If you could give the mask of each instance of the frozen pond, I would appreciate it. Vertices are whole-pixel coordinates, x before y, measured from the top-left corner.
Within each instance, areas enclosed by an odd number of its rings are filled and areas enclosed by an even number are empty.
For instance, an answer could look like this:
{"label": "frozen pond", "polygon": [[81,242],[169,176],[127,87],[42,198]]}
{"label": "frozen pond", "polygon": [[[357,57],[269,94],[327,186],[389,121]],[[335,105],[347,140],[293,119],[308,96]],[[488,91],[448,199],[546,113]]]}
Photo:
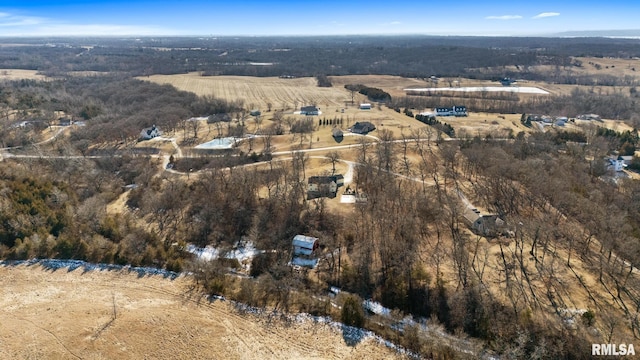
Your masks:
{"label": "frozen pond", "polygon": [[545,90],[534,87],[517,87],[490,86],[486,87],[453,87],[431,88],[410,88],[404,89],[404,91],[427,92],[447,91],[458,92],[507,92],[519,93],[536,94],[542,94],[546,95],[550,93]]}

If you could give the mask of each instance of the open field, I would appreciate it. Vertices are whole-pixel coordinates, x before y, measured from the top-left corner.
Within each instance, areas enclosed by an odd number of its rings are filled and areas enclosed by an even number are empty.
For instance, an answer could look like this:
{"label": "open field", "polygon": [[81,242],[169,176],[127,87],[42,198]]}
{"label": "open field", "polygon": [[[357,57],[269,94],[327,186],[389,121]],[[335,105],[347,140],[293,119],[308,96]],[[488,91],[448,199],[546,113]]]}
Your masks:
{"label": "open field", "polygon": [[23,358],[74,359],[139,359],[144,358],[167,359],[203,359],[214,358],[237,359],[387,359],[398,357],[395,353],[371,339],[365,339],[352,348],[346,345],[340,332],[328,326],[304,322],[288,324],[276,319],[270,321],[251,315],[240,315],[226,302],[209,302],[190,290],[191,280],[182,276],[172,281],[161,276],[141,276],[123,271],[91,271],[60,269],[48,270],[40,266],[0,266],[0,357],[7,359]]}
{"label": "open field", "polygon": [[20,80],[24,79],[35,80],[44,80],[48,77],[38,74],[37,70],[10,69],[0,69],[0,81],[5,80]]}
{"label": "open field", "polygon": [[317,87],[316,79],[311,77],[290,79],[284,79],[273,77],[216,76],[202,76],[198,73],[188,73],[190,74],[167,75],[155,75],[139,78],[162,84],[170,84],[181,90],[190,91],[202,96],[208,95],[231,101],[244,100],[245,106],[252,106],[257,109],[267,109],[270,102],[273,109],[292,109],[301,106],[315,104],[320,107],[339,106],[351,98],[349,92],[343,88],[323,88]]}

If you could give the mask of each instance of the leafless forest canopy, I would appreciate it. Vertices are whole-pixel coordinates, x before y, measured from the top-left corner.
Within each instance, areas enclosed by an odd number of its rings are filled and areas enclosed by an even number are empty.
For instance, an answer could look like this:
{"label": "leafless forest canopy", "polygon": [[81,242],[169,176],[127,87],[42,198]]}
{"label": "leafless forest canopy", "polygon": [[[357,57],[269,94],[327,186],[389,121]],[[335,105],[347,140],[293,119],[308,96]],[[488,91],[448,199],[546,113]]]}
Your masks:
{"label": "leafless forest canopy", "polygon": [[[429,326],[442,326],[448,333],[471,338],[474,353],[495,354],[507,359],[590,359],[591,343],[632,343],[640,338],[640,182],[633,177],[612,179],[605,158],[612,154],[636,154],[640,110],[634,79],[596,74],[571,77],[560,69],[583,66],[572,59],[577,56],[629,58],[640,56],[639,42],[620,39],[378,37],[268,38],[1,39],[0,69],[38,69],[48,80],[0,81],[0,136],[3,158],[0,173],[0,253],[2,259],[57,258],[154,267],[194,273],[194,280],[206,293],[226,296],[256,307],[332,316],[349,324],[366,327],[429,359],[474,358],[458,346],[435,341],[422,326],[398,326],[405,315],[429,319]],[[381,125],[372,138],[360,137],[350,150],[318,153],[324,160],[296,150],[312,143],[328,119],[295,117],[288,104],[270,104],[260,117],[250,116],[254,104],[200,96],[132,77],[192,72],[208,75],[315,76],[330,88],[332,75],[385,74],[425,79],[433,75],[493,80],[506,77],[585,86],[565,95],[525,99],[507,95],[466,98],[469,109],[498,114],[522,114],[523,131],[502,136],[445,136],[442,124],[414,118],[414,111],[456,104],[461,98],[413,96],[393,97],[370,111],[404,112],[413,124],[394,132]],[[331,199],[307,197],[307,181],[315,167],[334,168],[342,159],[354,163],[354,183],[368,201],[337,210]],[[250,132],[259,134],[247,148],[226,154],[184,155],[137,143],[141,129],[156,125],[179,147],[191,147],[206,134],[240,137]],[[580,130],[535,131],[526,114],[559,114],[597,113],[608,119],[622,120],[631,130],[605,129],[596,121]],[[201,264],[187,250],[187,244],[230,250],[249,239],[262,252],[253,259],[248,277],[231,276],[243,267],[236,260],[222,259]],[[322,260],[317,269],[294,271],[291,266],[291,240],[297,233],[319,237]],[[479,235],[469,231],[461,194],[488,213],[498,215],[509,227],[503,234]],[[360,299],[372,299],[393,310],[391,319],[363,312]],[[337,311],[326,294],[330,285],[342,288]],[[233,121],[184,121],[222,113],[228,113]],[[278,141],[291,144],[286,156],[272,152]],[[58,125],[61,117],[84,124],[68,130]],[[560,70],[543,73],[526,70],[542,64]],[[590,85],[602,85],[621,88],[608,93],[594,91]],[[79,76],[76,72],[104,72]],[[456,130],[456,120],[445,119]],[[640,167],[637,157],[630,166]]]}

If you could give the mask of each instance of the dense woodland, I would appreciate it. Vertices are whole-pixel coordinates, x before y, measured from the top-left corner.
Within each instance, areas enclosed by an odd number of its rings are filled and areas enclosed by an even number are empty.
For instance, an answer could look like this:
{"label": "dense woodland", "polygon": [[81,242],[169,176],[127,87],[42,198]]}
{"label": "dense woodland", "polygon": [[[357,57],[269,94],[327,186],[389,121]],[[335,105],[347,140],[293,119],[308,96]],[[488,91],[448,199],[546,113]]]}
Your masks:
{"label": "dense woodland", "polygon": [[[0,57],[0,62],[4,68],[34,69],[49,75],[60,75],[73,71],[119,72],[134,75],[171,74],[197,71],[210,75],[293,76],[367,74],[384,74],[423,78],[431,76],[458,76],[483,79],[499,79],[505,76],[521,79],[538,80],[560,83],[591,85],[599,84],[616,85],[629,85],[629,79],[598,75],[580,77],[559,72],[539,73],[527,70],[530,65],[553,65],[559,68],[583,65],[572,62],[570,56],[584,56],[632,58],[640,55],[640,46],[636,40],[592,38],[504,38],[401,36],[378,37],[368,36],[346,36],[342,37],[175,38],[110,39],[106,38],[93,38],[3,39],[4,43],[28,44],[32,46],[4,47]],[[520,71],[506,70],[504,66],[516,66]]]}
{"label": "dense woodland", "polygon": [[[293,160],[279,163],[262,154],[251,161],[266,160],[267,167],[247,167],[222,156],[194,180],[159,171],[160,158],[131,152],[141,128],[156,124],[170,132],[182,128],[186,118],[224,112],[247,112],[241,99],[231,103],[129,78],[124,75],[190,71],[261,75],[282,75],[284,67],[224,66],[207,62],[225,50],[234,61],[287,62],[286,68],[317,75],[319,83],[329,80],[317,73],[451,73],[478,66],[495,66],[518,46],[514,39],[489,39],[486,44],[459,37],[446,45],[438,38],[412,38],[380,44],[367,37],[330,42],[323,39],[240,39],[232,49],[228,39],[194,40],[190,45],[176,39],[108,40],[88,51],[70,43],[68,47],[21,47],[0,54],[3,67],[29,67],[53,74],[81,70],[122,72],[119,76],[67,77],[44,82],[22,81],[0,83],[0,136],[4,147],[25,146],[11,151],[20,154],[51,154],[41,157],[3,160],[0,175],[0,254],[3,259],[58,258],[148,266],[191,272],[208,293],[223,295],[255,306],[333,316],[351,325],[365,326],[428,358],[457,358],[466,356],[426,337],[419,326],[395,331],[374,315],[364,315],[359,301],[368,297],[394,310],[399,321],[406,313],[442,326],[446,331],[480,340],[482,349],[509,359],[589,359],[591,342],[626,342],[640,338],[640,285],[634,273],[640,264],[640,186],[637,180],[607,178],[605,156],[637,141],[637,134],[602,131],[595,126],[581,135],[563,133],[515,134],[510,141],[470,138],[444,142],[430,139],[446,125],[429,119],[419,119],[429,125],[396,143],[388,130],[377,131],[381,142],[375,145],[364,139],[357,146],[356,184],[369,200],[348,216],[330,212],[324,199],[307,200],[305,191],[310,159],[305,153],[292,153]],[[485,111],[598,113],[631,121],[638,112],[636,97],[577,91],[569,96],[538,100],[505,109],[497,99],[476,100]],[[599,43],[602,55],[636,56],[636,44],[617,39],[610,45],[587,39],[529,39],[531,46],[515,52],[519,62],[557,61]],[[229,249],[249,240],[266,252],[254,258],[249,279],[229,276],[229,270],[240,266],[229,259],[199,265],[186,250],[187,243]],[[476,202],[513,225],[511,238],[493,239],[472,235],[466,228],[457,191],[464,188]],[[314,275],[290,270],[290,239],[298,233],[319,236],[326,259]],[[29,121],[46,130],[59,110],[87,124],[45,146],[34,146],[33,129],[10,126],[17,120]],[[589,310],[570,326],[563,321],[562,310],[573,307],[568,282],[577,282],[587,294],[585,303]],[[336,313],[326,299],[318,297],[329,286],[338,286],[352,295],[342,298],[343,311]],[[388,101],[388,107],[421,109],[431,106],[427,97],[408,97]],[[280,133],[296,133],[304,122],[277,122]],[[107,206],[125,194],[125,211],[113,211]],[[175,159],[177,169],[191,169],[196,160]],[[578,270],[594,275],[588,287]],[[379,56],[389,59],[386,65],[370,66]],[[490,246],[501,250],[497,260],[489,257]],[[177,48],[201,46],[208,41],[207,50],[186,50]],[[416,47],[431,55],[417,61]],[[152,49],[159,46],[177,49],[163,53]],[[337,65],[335,72],[324,71],[328,62]],[[217,130],[231,134],[235,129],[230,126]],[[337,161],[339,154],[328,154],[329,161]],[[268,49],[293,48],[279,53]]]}

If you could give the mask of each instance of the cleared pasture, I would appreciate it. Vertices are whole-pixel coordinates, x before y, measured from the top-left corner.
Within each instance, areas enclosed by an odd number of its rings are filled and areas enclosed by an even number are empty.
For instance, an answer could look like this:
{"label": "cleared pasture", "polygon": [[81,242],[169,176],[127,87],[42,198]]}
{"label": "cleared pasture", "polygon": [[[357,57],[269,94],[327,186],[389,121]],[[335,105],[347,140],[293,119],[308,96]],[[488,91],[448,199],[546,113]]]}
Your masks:
{"label": "cleared pasture", "polygon": [[10,81],[26,79],[31,80],[45,80],[47,77],[43,75],[39,74],[37,70],[12,69],[0,69],[0,81],[6,80]]}
{"label": "cleared pasture", "polygon": [[189,74],[166,75],[154,75],[147,77],[138,78],[161,84],[170,84],[181,90],[189,91],[201,96],[212,96],[230,101],[244,100],[245,106],[258,109],[265,110],[271,105],[272,110],[278,109],[291,110],[301,106],[314,104],[320,107],[337,106],[342,106],[346,100],[350,100],[350,93],[342,87],[321,88],[317,86],[316,79],[309,77],[304,78],[284,79],[272,77],[220,76],[202,76],[198,73],[187,73]]}

